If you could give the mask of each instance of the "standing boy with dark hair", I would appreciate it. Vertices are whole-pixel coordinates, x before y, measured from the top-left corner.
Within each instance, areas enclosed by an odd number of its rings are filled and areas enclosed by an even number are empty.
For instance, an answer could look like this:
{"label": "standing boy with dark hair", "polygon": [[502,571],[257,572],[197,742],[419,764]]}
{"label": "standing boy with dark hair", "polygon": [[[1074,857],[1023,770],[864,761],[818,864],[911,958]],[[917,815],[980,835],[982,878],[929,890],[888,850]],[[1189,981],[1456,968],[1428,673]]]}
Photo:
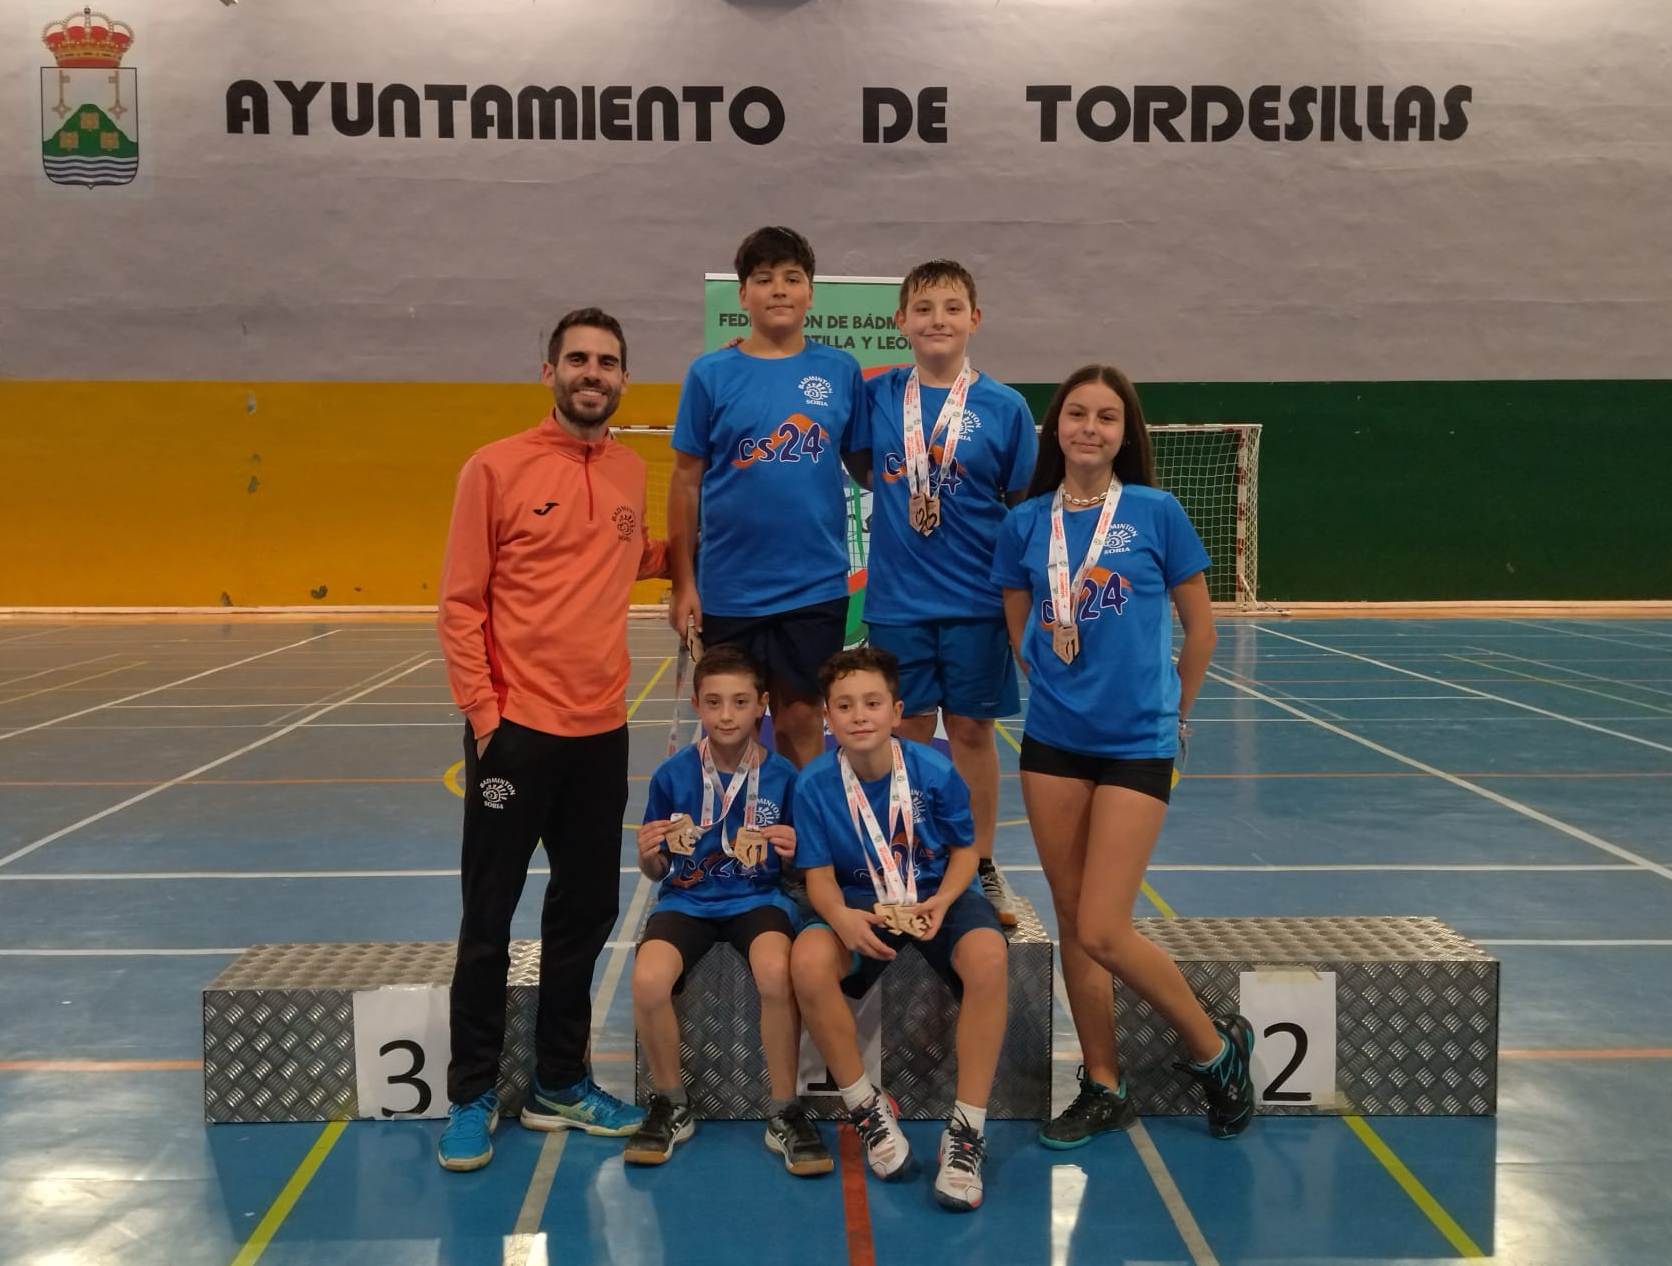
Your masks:
{"label": "standing boy with dark hair", "polygon": [[682,390],[672,444],[675,453],[668,512],[673,589],[669,620],[682,638],[694,627],[706,645],[739,643],[761,663],[767,676],[776,746],[794,765],[803,766],[823,749],[817,668],[842,646],[847,610],[846,481],[841,455],[866,444],[864,381],[850,354],[805,340],[802,327],[813,297],[814,255],[805,238],[788,227],[767,227],[749,234],[736,253],[740,306],[749,313],[751,332],[740,344],[705,354],[691,365]]}

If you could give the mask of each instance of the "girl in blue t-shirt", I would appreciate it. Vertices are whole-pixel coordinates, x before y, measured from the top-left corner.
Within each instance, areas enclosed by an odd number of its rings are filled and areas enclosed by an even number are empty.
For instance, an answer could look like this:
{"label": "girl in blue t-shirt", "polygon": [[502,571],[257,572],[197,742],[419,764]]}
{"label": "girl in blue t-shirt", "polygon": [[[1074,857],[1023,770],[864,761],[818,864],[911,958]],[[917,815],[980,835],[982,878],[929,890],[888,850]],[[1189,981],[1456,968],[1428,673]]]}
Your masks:
{"label": "girl in blue t-shirt", "polygon": [[[1178,1065],[1202,1082],[1212,1134],[1226,1138],[1243,1130],[1252,1117],[1251,1028],[1242,1016],[1209,1017],[1168,954],[1136,931],[1131,916],[1165,814],[1184,722],[1202,684],[1216,638],[1204,573],[1210,560],[1180,504],[1155,485],[1150,443],[1137,393],[1124,373],[1112,366],[1090,365],[1075,372],[1059,388],[1043,421],[1038,461],[1027,495],[1001,529],[992,575],[1003,590],[1009,639],[1031,687],[1019,766],[1026,811],[1057,913],[1064,981],[1084,1054],[1080,1094],[1040,1135],[1049,1148],[1074,1148],[1137,1119],[1117,1066],[1112,976],[1139,994],[1178,1030],[1190,1058]],[[1171,655],[1173,610],[1185,630],[1176,669]]]}

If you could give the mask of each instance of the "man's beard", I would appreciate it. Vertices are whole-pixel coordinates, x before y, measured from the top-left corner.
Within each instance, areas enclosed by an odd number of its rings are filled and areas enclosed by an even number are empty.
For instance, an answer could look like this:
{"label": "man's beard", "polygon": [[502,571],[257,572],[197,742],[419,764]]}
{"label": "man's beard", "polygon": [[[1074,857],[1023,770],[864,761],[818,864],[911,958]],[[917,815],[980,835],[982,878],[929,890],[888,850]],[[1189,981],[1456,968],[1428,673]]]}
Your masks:
{"label": "man's beard", "polygon": [[[554,390],[556,408],[573,424],[585,428],[597,427],[607,422],[616,410],[619,402],[619,393],[611,393],[608,388],[601,385],[589,386],[578,384],[572,389],[560,386]],[[594,390],[605,397],[604,402],[592,410],[586,410],[574,402],[574,395],[585,389]]]}

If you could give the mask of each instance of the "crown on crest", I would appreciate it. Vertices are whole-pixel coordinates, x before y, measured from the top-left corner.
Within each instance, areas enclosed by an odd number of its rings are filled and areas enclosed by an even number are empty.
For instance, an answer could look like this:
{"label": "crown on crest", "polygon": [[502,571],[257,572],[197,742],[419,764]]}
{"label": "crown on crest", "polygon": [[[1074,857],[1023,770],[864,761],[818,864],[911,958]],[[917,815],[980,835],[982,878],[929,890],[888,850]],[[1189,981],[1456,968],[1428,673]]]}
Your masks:
{"label": "crown on crest", "polygon": [[76,68],[117,68],[134,41],[134,33],[131,27],[104,14],[94,12],[88,7],[79,14],[72,14],[61,20],[48,24],[42,31],[42,42],[53,55],[58,66]]}

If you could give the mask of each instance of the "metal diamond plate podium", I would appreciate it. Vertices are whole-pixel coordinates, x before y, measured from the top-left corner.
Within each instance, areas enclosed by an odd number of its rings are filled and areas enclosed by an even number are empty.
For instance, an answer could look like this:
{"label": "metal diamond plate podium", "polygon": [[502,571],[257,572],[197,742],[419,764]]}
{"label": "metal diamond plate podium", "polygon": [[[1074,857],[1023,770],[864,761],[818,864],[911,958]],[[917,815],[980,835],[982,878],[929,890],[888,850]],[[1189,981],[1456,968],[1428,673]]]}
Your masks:
{"label": "metal diamond plate podium", "polygon": [[[1302,967],[1336,974],[1336,1102],[1299,1106],[1260,1106],[1265,1114],[1491,1115],[1496,1111],[1500,963],[1456,931],[1434,918],[1338,917],[1331,918],[1145,919],[1136,921],[1142,933],[1172,954],[1211,1014],[1237,1011],[1241,972]],[[1194,1114],[1204,1110],[1198,1087],[1171,1066],[1182,1054],[1172,1029],[1132,992],[1116,987],[1119,1051],[1135,1103],[1144,1114]]]}
{"label": "metal diamond plate podium", "polygon": [[[766,1116],[769,1094],[759,1031],[759,998],[745,960],[723,941],[710,950],[687,976],[685,988],[674,1004],[680,1020],[683,1073],[696,1114],[709,1119],[758,1119]],[[955,1100],[955,1024],[958,1007],[949,988],[914,948],[908,947],[882,973],[876,987],[881,990],[882,1081],[905,1119],[946,1119]],[[1007,1027],[988,1110],[990,1119],[1043,1119],[1049,1115],[1052,1044],[1053,946],[1030,903],[1012,896],[1020,926],[1007,931],[1009,984]],[[648,1100],[652,1082],[643,1049],[636,1044],[636,1094],[641,1105]],[[833,1095],[806,1097],[809,1113],[829,1118],[838,1115],[840,1101]]]}
{"label": "metal diamond plate podium", "polygon": [[[455,946],[450,942],[257,945],[245,951],[203,991],[205,1119],[211,1122],[267,1122],[351,1119],[358,1116],[352,994],[384,985],[450,984]],[[533,1064],[533,1027],[537,994],[539,942],[518,940],[511,945],[506,1042],[500,1064],[499,1093],[509,1112],[520,1110]]]}

